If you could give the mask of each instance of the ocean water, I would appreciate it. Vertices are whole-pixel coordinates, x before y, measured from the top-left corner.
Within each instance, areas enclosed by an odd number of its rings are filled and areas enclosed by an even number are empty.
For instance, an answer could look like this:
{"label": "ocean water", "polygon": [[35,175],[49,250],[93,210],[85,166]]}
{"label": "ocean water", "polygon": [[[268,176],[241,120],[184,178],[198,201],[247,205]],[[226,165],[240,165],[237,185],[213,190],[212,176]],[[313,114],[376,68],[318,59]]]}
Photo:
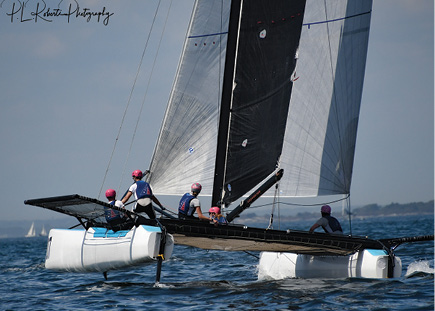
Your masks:
{"label": "ocean water", "polygon": [[[46,237],[0,239],[0,310],[7,310],[279,310],[434,310],[434,242],[425,242],[403,244],[397,248],[396,255],[402,259],[403,269],[401,278],[392,279],[289,279],[274,281],[257,279],[257,253],[208,251],[176,245],[172,258],[163,262],[160,284],[155,285],[156,264],[151,264],[131,269],[109,272],[107,281],[98,273],[60,273],[44,269],[44,260],[46,248]],[[399,237],[434,234],[434,216],[382,218],[354,221],[352,225],[353,234],[366,235],[372,238]],[[281,229],[288,227],[299,229],[308,228],[309,223],[296,224],[281,224]]]}

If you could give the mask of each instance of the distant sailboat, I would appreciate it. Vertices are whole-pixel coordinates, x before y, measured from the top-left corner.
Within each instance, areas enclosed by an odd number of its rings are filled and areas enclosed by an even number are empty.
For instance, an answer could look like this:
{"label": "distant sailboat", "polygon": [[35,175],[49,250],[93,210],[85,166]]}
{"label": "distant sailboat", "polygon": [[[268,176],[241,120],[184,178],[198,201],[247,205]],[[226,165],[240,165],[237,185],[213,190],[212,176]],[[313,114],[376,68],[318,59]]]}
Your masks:
{"label": "distant sailboat", "polygon": [[35,237],[36,235],[34,224],[34,222],[32,222],[32,224],[28,232],[25,236],[26,237]]}
{"label": "distant sailboat", "polygon": [[47,234],[44,224],[42,228],[42,229],[39,235],[42,236],[47,236]]}

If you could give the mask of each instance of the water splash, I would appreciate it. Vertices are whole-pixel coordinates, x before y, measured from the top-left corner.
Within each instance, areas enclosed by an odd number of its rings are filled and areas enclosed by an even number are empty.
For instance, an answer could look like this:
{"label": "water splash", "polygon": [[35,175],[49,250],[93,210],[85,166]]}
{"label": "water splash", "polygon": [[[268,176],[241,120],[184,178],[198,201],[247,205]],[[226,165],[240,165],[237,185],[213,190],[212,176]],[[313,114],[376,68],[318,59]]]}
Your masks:
{"label": "water splash", "polygon": [[433,260],[419,260],[421,261],[416,261],[411,263],[408,267],[406,272],[405,277],[409,277],[410,276],[421,272],[429,274],[434,274]]}

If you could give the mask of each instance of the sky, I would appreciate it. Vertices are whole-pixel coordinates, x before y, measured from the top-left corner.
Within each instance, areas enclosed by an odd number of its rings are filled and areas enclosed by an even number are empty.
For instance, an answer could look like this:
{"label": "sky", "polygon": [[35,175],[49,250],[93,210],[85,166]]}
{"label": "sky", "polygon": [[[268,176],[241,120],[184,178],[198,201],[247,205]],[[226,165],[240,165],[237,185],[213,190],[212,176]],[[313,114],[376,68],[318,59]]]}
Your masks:
{"label": "sky", "polygon": [[[5,0],[0,3],[0,164],[2,204],[0,210],[3,220],[33,220],[58,217],[57,213],[24,204],[24,200],[77,193],[88,197],[104,199],[104,189],[113,188],[122,193],[129,187],[132,170],[148,168],[168,99],[192,9],[193,0],[161,1],[151,34],[148,38],[158,2],[154,0],[130,1],[71,1],[73,10],[79,5],[79,12],[93,12],[93,16],[44,16],[45,13],[67,12],[70,1],[47,1],[29,0],[23,8],[18,0]],[[434,4],[432,0],[374,0],[366,70],[351,191],[351,205],[406,203],[432,200],[434,196]],[[162,203],[175,210],[174,200],[163,198]],[[32,15],[38,9],[40,13]],[[142,62],[142,55],[147,46]]]}

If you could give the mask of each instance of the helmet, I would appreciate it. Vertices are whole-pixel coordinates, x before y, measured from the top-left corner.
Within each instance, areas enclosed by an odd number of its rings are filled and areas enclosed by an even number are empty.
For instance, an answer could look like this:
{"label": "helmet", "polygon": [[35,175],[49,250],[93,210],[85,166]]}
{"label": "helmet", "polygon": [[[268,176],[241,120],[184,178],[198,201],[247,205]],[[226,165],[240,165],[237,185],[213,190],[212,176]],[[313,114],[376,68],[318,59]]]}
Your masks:
{"label": "helmet", "polygon": [[321,212],[324,213],[330,214],[331,212],[331,207],[329,205],[325,205],[321,207]]}
{"label": "helmet", "polygon": [[194,192],[199,194],[201,192],[202,188],[202,187],[199,183],[196,183],[192,184],[191,188],[191,192]]}
{"label": "helmet", "polygon": [[105,193],[106,197],[107,198],[114,198],[116,195],[116,191],[113,189],[108,189],[108,191],[107,189]]}
{"label": "helmet", "polygon": [[133,170],[132,177],[135,177],[140,179],[144,176],[143,175],[141,170],[135,170],[134,172]]}
{"label": "helmet", "polygon": [[209,213],[213,213],[220,214],[220,208],[218,207],[213,207],[209,209]]}

